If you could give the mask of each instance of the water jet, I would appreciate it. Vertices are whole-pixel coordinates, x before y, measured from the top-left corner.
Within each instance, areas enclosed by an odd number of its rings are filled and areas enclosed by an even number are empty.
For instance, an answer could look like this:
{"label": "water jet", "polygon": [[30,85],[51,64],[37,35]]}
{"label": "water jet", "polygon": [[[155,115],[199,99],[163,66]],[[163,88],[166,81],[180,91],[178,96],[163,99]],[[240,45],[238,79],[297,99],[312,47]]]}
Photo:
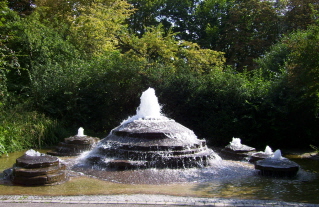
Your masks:
{"label": "water jet", "polygon": [[252,147],[242,144],[240,138],[233,138],[232,140],[221,152],[223,156],[223,158],[227,159],[238,160],[249,159],[249,158],[253,152],[254,153],[256,149]]}
{"label": "water jet", "polygon": [[77,156],[86,151],[90,150],[98,143],[100,139],[96,137],[92,137],[90,136],[84,135],[84,130],[81,126],[78,130],[78,134],[64,139],[64,142],[60,142],[58,146],[52,151],[47,152],[47,154],[55,156]]}
{"label": "water jet", "polygon": [[267,158],[268,158],[274,155],[274,154],[272,150],[269,146],[266,146],[265,150],[263,151],[258,152],[254,153],[252,153],[250,159],[249,157],[249,162],[252,162],[253,163],[259,160],[261,160]]}

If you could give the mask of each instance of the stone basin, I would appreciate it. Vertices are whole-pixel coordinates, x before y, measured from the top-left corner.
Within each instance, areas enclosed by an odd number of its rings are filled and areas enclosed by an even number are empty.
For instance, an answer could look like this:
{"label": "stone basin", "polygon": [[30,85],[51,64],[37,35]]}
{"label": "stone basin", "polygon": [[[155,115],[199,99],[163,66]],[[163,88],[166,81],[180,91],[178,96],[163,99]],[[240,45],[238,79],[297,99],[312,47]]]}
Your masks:
{"label": "stone basin", "polygon": [[255,169],[260,170],[260,174],[262,175],[269,176],[290,177],[295,176],[299,170],[300,166],[296,163],[286,158],[277,159],[271,158],[265,158],[267,159],[260,160],[255,163]]}
{"label": "stone basin", "polygon": [[255,150],[256,150],[255,148],[242,144],[239,146],[235,146],[230,144],[226,146],[221,152],[224,159],[238,160],[249,159],[249,158],[252,154],[256,152]]}
{"label": "stone basin", "polygon": [[64,139],[64,142],[60,142],[56,148],[52,151],[47,152],[47,154],[55,156],[77,156],[84,152],[85,151],[91,150],[100,140],[100,139],[96,137],[84,136],[80,136],[74,135],[76,136],[69,137]]}
{"label": "stone basin", "polygon": [[253,153],[250,155],[249,162],[252,162],[253,163],[259,160],[263,160],[264,159],[269,158],[273,155],[271,154],[267,154],[263,152],[256,152],[258,153]]}
{"label": "stone basin", "polygon": [[59,160],[57,157],[51,156],[31,156],[24,154],[24,155],[16,159],[16,165],[17,167],[28,168],[42,168],[46,167],[55,166],[59,164]]}
{"label": "stone basin", "polygon": [[43,185],[54,185],[62,183],[68,180],[68,177],[66,172],[66,168],[65,164],[61,163],[57,157],[38,153],[40,154],[34,155],[30,155],[26,154],[16,159],[16,164],[10,170],[12,173],[9,178],[11,178],[12,183],[20,185],[32,186]]}

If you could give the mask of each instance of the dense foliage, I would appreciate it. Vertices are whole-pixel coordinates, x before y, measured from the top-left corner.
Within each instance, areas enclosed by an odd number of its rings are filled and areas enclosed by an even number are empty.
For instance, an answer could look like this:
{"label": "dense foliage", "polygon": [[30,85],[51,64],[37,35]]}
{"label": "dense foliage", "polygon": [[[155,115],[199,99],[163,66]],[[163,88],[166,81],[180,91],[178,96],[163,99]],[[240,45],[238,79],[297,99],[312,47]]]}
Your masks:
{"label": "dense foliage", "polygon": [[78,127],[84,127],[88,135],[104,137],[125,118],[135,113],[141,93],[149,87],[154,87],[165,114],[193,130],[201,138],[205,137],[211,145],[225,146],[233,137],[240,137],[244,142],[253,146],[263,148],[268,145],[274,148],[319,146],[319,116],[319,67],[318,63],[319,41],[318,4],[313,0],[301,1],[297,0],[279,1],[237,0],[178,0],[174,1],[162,0],[98,0],[94,1],[72,0],[67,1],[45,0],[38,1],[26,0],[8,0],[0,2],[0,155],[6,153],[27,148],[37,148],[54,145],[65,137],[75,134]]}

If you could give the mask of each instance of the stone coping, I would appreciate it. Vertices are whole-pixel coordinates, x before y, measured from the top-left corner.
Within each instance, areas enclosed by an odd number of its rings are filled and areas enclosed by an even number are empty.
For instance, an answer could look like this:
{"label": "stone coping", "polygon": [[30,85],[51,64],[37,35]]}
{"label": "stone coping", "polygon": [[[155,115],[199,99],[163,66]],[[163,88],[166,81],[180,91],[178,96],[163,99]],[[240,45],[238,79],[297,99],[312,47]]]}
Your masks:
{"label": "stone coping", "polygon": [[125,194],[121,195],[92,195],[88,196],[84,195],[74,196],[42,196],[20,195],[0,195],[0,203],[49,203],[72,204],[123,204],[146,205],[169,205],[192,206],[272,206],[276,207],[287,206],[297,206],[318,207],[319,204],[313,204],[292,202],[288,202],[272,200],[257,200],[235,199],[213,198],[189,197],[176,196],[160,195],[156,195],[138,194],[128,195]]}

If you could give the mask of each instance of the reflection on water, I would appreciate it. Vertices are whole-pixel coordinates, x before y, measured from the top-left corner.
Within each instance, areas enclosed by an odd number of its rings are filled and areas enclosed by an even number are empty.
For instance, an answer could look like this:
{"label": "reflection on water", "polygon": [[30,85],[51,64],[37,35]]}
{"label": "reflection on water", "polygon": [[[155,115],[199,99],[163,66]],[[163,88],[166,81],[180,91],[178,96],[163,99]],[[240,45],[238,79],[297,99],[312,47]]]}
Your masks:
{"label": "reflection on water", "polygon": [[[49,195],[53,196],[60,195],[86,195],[109,194],[135,194],[139,193],[148,194],[161,194],[183,196],[215,197],[226,198],[257,199],[271,199],[292,202],[298,202],[319,203],[319,180],[318,176],[319,168],[319,162],[316,160],[296,158],[292,160],[296,162],[302,167],[296,178],[291,179],[285,178],[262,177],[257,174],[252,164],[243,162],[231,161],[213,161],[210,167],[199,169],[182,169],[178,170],[168,169],[153,169],[122,171],[91,169],[93,168],[81,164],[73,165],[77,162],[75,158],[63,158],[64,162],[68,163],[69,166],[73,166],[70,172],[71,177],[70,181],[60,185],[50,186],[38,186],[34,187],[14,186],[9,182],[0,178],[0,194],[5,195]],[[0,157],[0,172],[12,166],[15,162],[16,158],[20,157],[24,152],[9,154],[9,157]]]}

